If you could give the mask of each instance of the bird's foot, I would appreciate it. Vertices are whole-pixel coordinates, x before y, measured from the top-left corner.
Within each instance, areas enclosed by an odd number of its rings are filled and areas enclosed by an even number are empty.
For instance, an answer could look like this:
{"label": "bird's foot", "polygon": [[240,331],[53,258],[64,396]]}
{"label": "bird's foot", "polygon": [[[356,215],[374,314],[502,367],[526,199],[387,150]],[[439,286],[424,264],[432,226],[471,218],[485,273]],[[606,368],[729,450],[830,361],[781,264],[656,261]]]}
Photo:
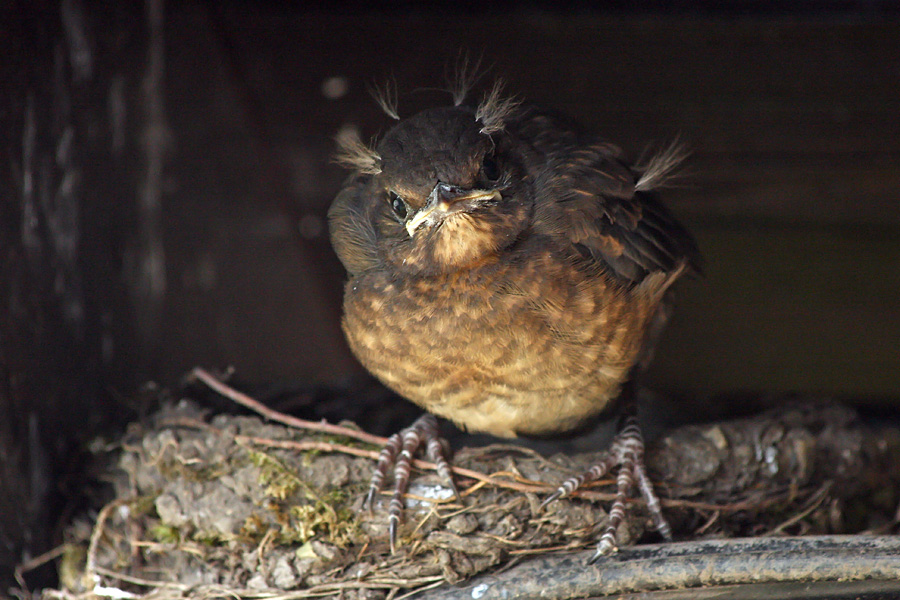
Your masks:
{"label": "bird's foot", "polygon": [[393,555],[396,547],[397,532],[403,509],[403,497],[408,487],[413,457],[417,449],[424,445],[427,459],[436,464],[438,474],[451,489],[455,498],[460,496],[452,478],[450,465],[446,457],[448,453],[445,440],[440,437],[436,418],[430,414],[425,414],[414,422],[411,426],[390,437],[381,452],[363,505],[365,509],[372,510],[375,497],[382,488],[391,466],[393,466],[395,480],[392,497],[388,509],[390,550]]}
{"label": "bird's foot", "polygon": [[567,480],[542,503],[542,508],[557,499],[567,496],[585,484],[601,478],[618,465],[616,494],[609,512],[608,524],[598,543],[596,552],[589,562],[618,551],[617,530],[625,515],[625,502],[636,483],[651,515],[656,530],[667,540],[672,540],[671,529],[662,512],[660,502],[646,473],[643,457],[644,453],[644,441],[637,421],[632,415],[625,419],[624,425],[614,438],[609,449],[600,462],[581,475]]}

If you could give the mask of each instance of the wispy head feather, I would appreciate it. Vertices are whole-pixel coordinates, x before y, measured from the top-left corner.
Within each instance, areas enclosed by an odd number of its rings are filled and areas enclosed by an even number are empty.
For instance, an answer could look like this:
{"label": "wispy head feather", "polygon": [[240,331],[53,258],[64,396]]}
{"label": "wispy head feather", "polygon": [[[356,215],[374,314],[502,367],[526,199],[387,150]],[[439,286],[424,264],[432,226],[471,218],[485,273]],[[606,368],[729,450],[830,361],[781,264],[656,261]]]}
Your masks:
{"label": "wispy head feather", "polygon": [[636,168],[642,173],[634,188],[639,191],[646,191],[670,185],[677,176],[676,170],[687,157],[689,152],[683,143],[677,137],[670,145],[652,156],[646,162],[640,161]]}
{"label": "wispy head feather", "polygon": [[522,102],[512,97],[503,97],[502,93],[504,84],[501,80],[497,80],[490,91],[486,94],[476,109],[475,119],[482,124],[481,133],[488,135],[502,130],[505,125],[505,121]]}
{"label": "wispy head feather", "polygon": [[462,52],[451,73],[448,77],[448,87],[453,99],[454,106],[459,106],[463,104],[472,88],[478,80],[483,74],[480,69],[481,65],[481,57],[475,60],[471,60],[467,52]]}
{"label": "wispy head feather", "polygon": [[398,109],[399,98],[396,81],[393,78],[386,81],[383,88],[374,83],[370,89],[370,93],[381,109],[390,117],[396,120],[400,120]]}
{"label": "wispy head feather", "polygon": [[357,130],[353,127],[343,127],[338,133],[335,138],[338,146],[338,150],[334,157],[334,161],[344,167],[362,174],[376,175],[381,173],[381,156],[371,147],[362,141]]}

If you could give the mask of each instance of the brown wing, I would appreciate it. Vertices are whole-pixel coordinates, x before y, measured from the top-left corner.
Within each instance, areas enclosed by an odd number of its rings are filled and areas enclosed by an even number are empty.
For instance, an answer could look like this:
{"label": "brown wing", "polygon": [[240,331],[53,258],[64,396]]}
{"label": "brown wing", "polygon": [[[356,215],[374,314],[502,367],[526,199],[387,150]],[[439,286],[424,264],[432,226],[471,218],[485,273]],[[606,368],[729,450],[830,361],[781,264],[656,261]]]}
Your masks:
{"label": "brown wing", "polygon": [[329,228],[331,241],[336,253],[351,277],[362,272],[378,266],[379,262],[376,245],[376,235],[373,223],[368,214],[366,199],[366,186],[368,175],[354,175],[347,179],[332,204],[328,212]]}
{"label": "brown wing", "polygon": [[[582,256],[603,264],[620,279],[632,283],[639,283],[650,273],[675,271],[685,262],[697,272],[700,267],[699,253],[694,239],[659,201],[655,193],[638,184],[643,173],[625,164],[617,147],[603,142],[581,138],[570,130],[557,131],[553,133],[536,133],[536,150],[544,160],[533,160],[531,166],[536,188],[534,230],[572,244]],[[530,129],[542,129],[551,124],[550,119],[539,117],[544,123],[532,124]],[[657,171],[658,167],[652,161],[643,172]],[[670,156],[658,160],[671,160]]]}

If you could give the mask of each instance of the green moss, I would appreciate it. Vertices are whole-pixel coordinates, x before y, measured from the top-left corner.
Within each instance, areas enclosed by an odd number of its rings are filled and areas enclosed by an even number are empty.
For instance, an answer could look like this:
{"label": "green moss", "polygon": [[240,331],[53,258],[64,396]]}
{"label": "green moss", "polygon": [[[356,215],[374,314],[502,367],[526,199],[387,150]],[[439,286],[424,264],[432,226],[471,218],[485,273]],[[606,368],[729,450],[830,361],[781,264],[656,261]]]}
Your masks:
{"label": "green moss", "polygon": [[61,558],[59,563],[58,572],[60,582],[65,589],[77,591],[84,591],[88,585],[85,579],[85,573],[87,554],[87,545],[75,544],[66,544]]}
{"label": "green moss", "polygon": [[164,524],[160,522],[152,526],[149,530],[149,534],[151,538],[158,542],[166,544],[178,544],[181,540],[181,531],[176,527]]}
{"label": "green moss", "polygon": [[151,515],[156,516],[156,510],[155,503],[158,496],[154,494],[152,495],[148,495],[140,496],[129,502],[128,507],[131,516],[135,518]]}
{"label": "green moss", "polygon": [[310,487],[303,481],[281,461],[272,455],[260,451],[248,450],[251,462],[260,469],[259,483],[265,487],[264,491],[266,495],[281,501],[285,500],[296,493],[302,488]]}
{"label": "green moss", "polygon": [[222,463],[210,464],[198,462],[196,463],[188,463],[183,461],[177,458],[161,459],[157,464],[157,469],[162,476],[168,480],[183,479],[194,482],[206,482],[217,478],[224,474],[231,472],[232,468],[228,463]]}
{"label": "green moss", "polygon": [[[354,514],[347,505],[347,493],[339,488],[319,489],[306,482],[279,459],[267,453],[248,449],[251,462],[260,469],[259,483],[264,486],[264,493],[273,500],[265,506],[272,518],[272,524],[266,524],[259,516],[249,518],[242,528],[241,535],[252,540],[260,539],[273,527],[277,527],[277,541],[282,544],[305,543],[311,539],[318,538],[344,548],[358,537],[359,528]],[[311,461],[311,457],[304,455],[304,461]]]}
{"label": "green moss", "polygon": [[288,510],[291,517],[291,529],[283,532],[294,541],[304,543],[315,537],[320,537],[339,547],[347,547],[358,535],[358,524],[352,512],[346,507],[338,507],[323,501],[310,504],[294,506]]}

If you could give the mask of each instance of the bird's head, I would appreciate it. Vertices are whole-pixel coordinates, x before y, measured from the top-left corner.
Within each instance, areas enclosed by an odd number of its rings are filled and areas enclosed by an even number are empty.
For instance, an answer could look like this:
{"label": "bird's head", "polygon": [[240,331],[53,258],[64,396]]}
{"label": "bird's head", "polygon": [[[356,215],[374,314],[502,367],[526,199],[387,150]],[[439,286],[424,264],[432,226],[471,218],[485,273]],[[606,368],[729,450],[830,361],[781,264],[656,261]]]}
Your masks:
{"label": "bird's head", "polygon": [[[491,259],[517,239],[530,220],[532,200],[525,185],[526,178],[521,160],[512,149],[513,140],[504,127],[504,121],[514,109],[514,105],[486,105],[490,97],[477,107],[454,106],[429,109],[401,121],[388,131],[373,150],[358,146],[345,149],[351,165],[361,174],[354,197],[343,201],[358,203],[353,211],[339,210],[340,195],[332,212],[332,236],[348,235],[348,222],[335,224],[334,219],[354,219],[354,227],[370,228],[354,245],[370,244],[380,260],[401,271],[428,274],[453,272]],[[342,242],[335,238],[336,247]]]}

